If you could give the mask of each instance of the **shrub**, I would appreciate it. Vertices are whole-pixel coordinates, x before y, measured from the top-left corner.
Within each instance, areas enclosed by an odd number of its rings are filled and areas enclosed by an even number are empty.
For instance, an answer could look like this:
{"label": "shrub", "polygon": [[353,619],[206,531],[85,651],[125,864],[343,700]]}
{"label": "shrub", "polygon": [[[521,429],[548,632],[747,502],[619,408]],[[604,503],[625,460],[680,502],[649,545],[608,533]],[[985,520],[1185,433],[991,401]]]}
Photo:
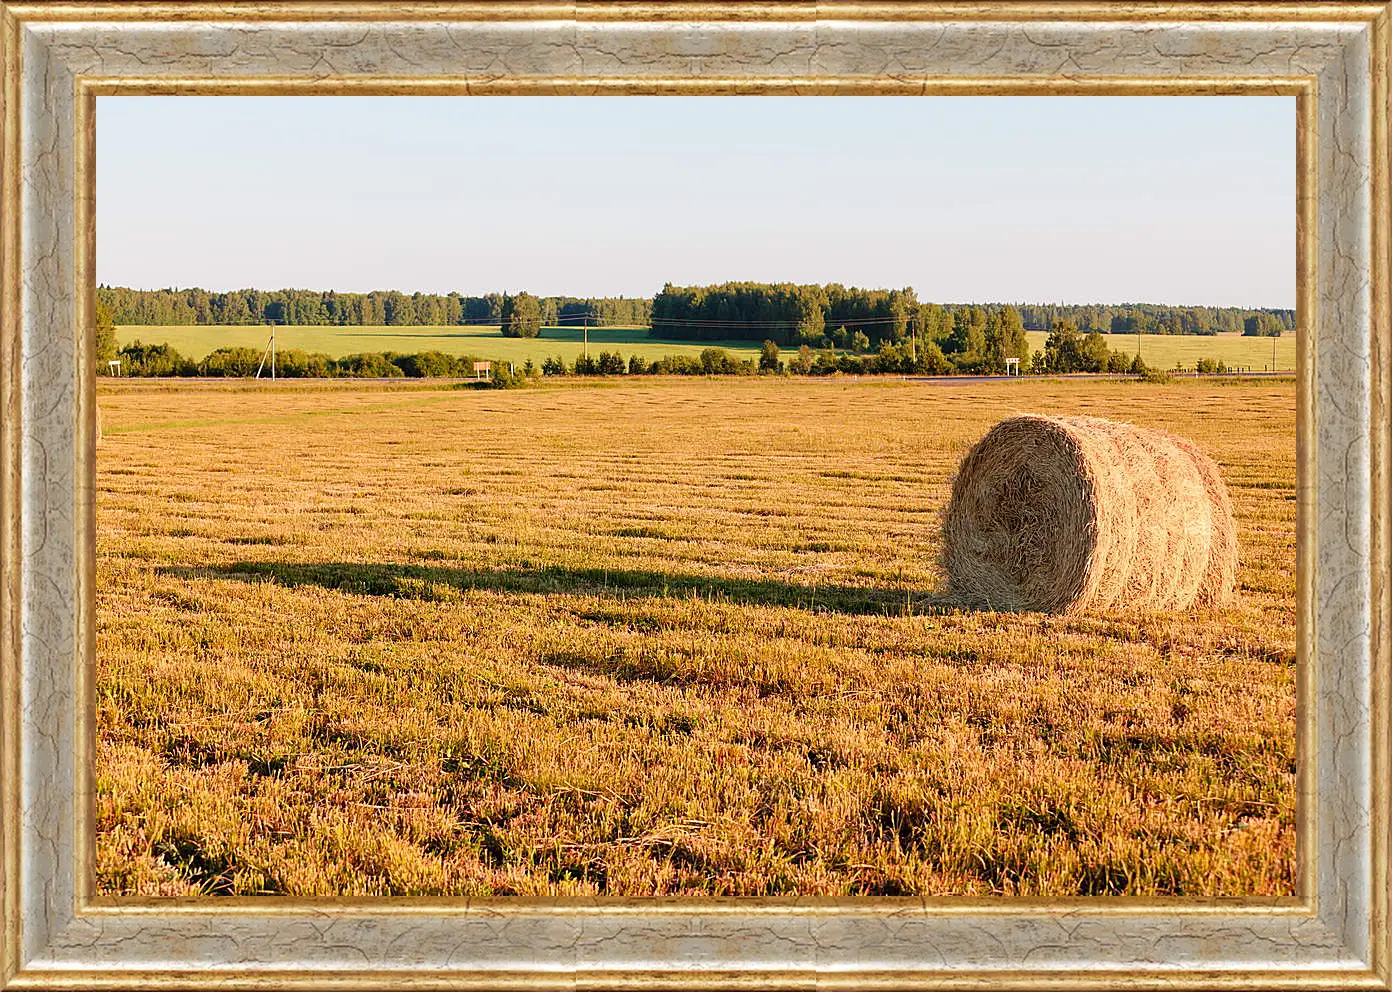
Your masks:
{"label": "shrub", "polygon": [[361,353],[340,358],[335,363],[338,375],[349,377],[372,378],[390,378],[403,377],[404,373],[401,368],[392,362],[382,353]]}
{"label": "shrub", "polygon": [[779,358],[779,347],[772,339],[767,339],[762,343],[759,361],[759,371],[770,372],[779,372],[782,368],[782,364]]}
{"label": "shrub", "polygon": [[729,374],[738,371],[738,361],[727,350],[720,348],[705,348],[700,354],[700,363],[705,374]]}
{"label": "shrub", "polygon": [[277,354],[277,374],[289,378],[321,378],[333,376],[335,371],[335,361],[324,353],[308,353],[300,349],[291,349]]}
{"label": "shrub", "polygon": [[1108,353],[1106,371],[1112,373],[1126,373],[1134,361],[1122,352],[1118,351],[1112,351]]}
{"label": "shrub", "polygon": [[628,373],[631,375],[639,375],[648,374],[650,370],[649,364],[637,354],[630,357],[628,364]]}
{"label": "shrub", "polygon": [[941,375],[949,373],[953,368],[938,343],[929,341],[920,344],[917,348],[917,357],[914,363],[913,371],[920,374]]}
{"label": "shrub", "polygon": [[653,374],[699,375],[705,373],[705,366],[700,360],[688,355],[668,355],[654,362],[650,369]]}
{"label": "shrub", "polygon": [[491,377],[482,380],[480,384],[481,388],[500,389],[508,389],[521,388],[527,385],[527,377],[510,372],[504,364],[501,368],[499,363],[494,363]]}
{"label": "shrub", "polygon": [[600,352],[597,362],[597,370],[599,375],[621,375],[626,373],[628,367],[619,353]]}
{"label": "shrub", "polygon": [[426,352],[396,357],[393,363],[408,377],[456,377],[472,371],[472,364],[475,359],[471,356],[456,358],[438,351],[426,351]]}
{"label": "shrub", "polygon": [[805,375],[810,373],[815,360],[813,350],[805,344],[799,348],[797,356],[789,361],[788,365],[790,373],[801,375]]}
{"label": "shrub", "polygon": [[142,345],[138,340],[120,350],[118,357],[122,364],[123,374],[134,376],[197,376],[198,365],[167,344]]}
{"label": "shrub", "polygon": [[[213,377],[246,377],[254,375],[262,363],[263,353],[255,349],[247,347],[217,348],[204,359],[201,370],[203,375]],[[277,355],[276,368],[277,374],[281,374],[281,356]],[[268,375],[270,371],[270,363],[268,359],[265,363],[265,369]]]}

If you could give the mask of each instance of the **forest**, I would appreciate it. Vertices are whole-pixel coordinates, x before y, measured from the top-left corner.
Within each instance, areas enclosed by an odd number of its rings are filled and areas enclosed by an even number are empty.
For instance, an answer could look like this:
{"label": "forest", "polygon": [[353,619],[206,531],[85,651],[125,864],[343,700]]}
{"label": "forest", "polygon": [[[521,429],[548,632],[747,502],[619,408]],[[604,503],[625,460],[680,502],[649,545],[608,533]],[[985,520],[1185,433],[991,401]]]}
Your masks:
{"label": "forest", "polygon": [[849,348],[860,352],[913,337],[951,349],[946,342],[969,326],[985,327],[989,315],[1008,315],[1026,330],[1048,331],[1067,321],[1082,332],[1210,335],[1224,332],[1268,336],[1295,329],[1294,310],[1225,308],[1147,304],[1088,305],[986,304],[941,304],[920,302],[912,288],[894,290],[848,288],[839,284],[813,285],[732,282],[715,285],[678,287],[668,284],[652,301],[650,322],[653,337],[689,340],[770,339],[781,345]]}
{"label": "forest", "polygon": [[291,289],[274,290],[244,289],[219,293],[196,288],[147,290],[100,286],[96,294],[117,325],[222,325],[267,324],[338,326],[416,326],[499,325],[505,334],[533,336],[546,326],[651,326],[652,337],[679,340],[772,340],[777,343],[868,350],[911,337],[940,343],[958,330],[960,312],[968,312],[967,323],[984,325],[986,314],[1014,309],[1024,330],[1049,330],[1066,320],[1084,333],[1217,334],[1277,335],[1295,329],[1294,310],[1134,304],[939,304],[919,301],[913,289],[868,289],[784,283],[732,282],[683,288],[668,284],[652,298],[537,296],[524,292],[481,295],[405,293],[393,290],[353,293]]}
{"label": "forest", "polygon": [[586,299],[562,296],[532,298],[528,293],[482,295],[406,293],[390,290],[355,293],[290,289],[275,290],[243,289],[220,293],[199,289],[138,290],[100,285],[96,295],[118,325],[219,325],[274,324],[306,326],[411,326],[502,325],[505,307],[513,300],[534,300],[540,323],[546,326],[647,325],[651,299],[614,297]]}

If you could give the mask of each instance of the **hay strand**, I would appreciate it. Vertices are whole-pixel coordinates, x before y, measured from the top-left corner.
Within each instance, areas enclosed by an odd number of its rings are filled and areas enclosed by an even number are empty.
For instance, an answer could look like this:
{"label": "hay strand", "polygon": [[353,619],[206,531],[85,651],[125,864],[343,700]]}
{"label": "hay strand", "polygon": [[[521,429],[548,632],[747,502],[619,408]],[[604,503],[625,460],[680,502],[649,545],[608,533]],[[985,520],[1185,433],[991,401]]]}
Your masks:
{"label": "hay strand", "polygon": [[1218,467],[1190,441],[1158,431],[1092,417],[1019,416],[1002,421],[977,443],[962,462],[944,519],[942,561],[953,596],[969,605],[995,609],[1063,613],[1091,609],[1126,608],[1172,611],[1231,602],[1235,595],[1237,544],[1230,501]]}

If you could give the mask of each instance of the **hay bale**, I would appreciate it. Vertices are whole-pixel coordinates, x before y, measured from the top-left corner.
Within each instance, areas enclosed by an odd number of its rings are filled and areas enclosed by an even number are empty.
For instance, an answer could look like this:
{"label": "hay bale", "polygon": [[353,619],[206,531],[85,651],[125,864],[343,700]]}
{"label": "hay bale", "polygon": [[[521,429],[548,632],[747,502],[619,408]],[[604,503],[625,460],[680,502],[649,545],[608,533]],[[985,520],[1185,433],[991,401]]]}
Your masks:
{"label": "hay bale", "polygon": [[962,462],[943,521],[942,562],[953,597],[969,605],[996,609],[1060,612],[1121,607],[1154,610],[1175,610],[1230,603],[1235,595],[1237,544],[1230,501],[1217,466],[1191,442],[1163,432],[1092,417],[1019,416],[1002,421],[974,446]]}

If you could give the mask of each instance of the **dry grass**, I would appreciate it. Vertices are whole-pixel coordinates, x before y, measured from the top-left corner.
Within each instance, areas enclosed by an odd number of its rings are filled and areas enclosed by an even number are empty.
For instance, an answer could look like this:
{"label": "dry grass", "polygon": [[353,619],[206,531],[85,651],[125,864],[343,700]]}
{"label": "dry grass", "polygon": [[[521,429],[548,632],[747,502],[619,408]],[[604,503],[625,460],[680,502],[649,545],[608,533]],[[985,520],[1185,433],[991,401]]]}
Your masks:
{"label": "dry grass", "polygon": [[[1290,894],[1294,887],[1294,387],[1290,384],[1008,382],[956,387],[906,382],[722,380],[570,384],[513,392],[113,384],[100,387],[106,437],[98,463],[98,883],[105,893],[476,894]],[[1021,411],[1126,418],[1190,436],[1224,468],[1239,525],[1241,602],[1228,610],[1131,617],[941,612],[934,604],[939,515],[960,456],[997,419]]]}

